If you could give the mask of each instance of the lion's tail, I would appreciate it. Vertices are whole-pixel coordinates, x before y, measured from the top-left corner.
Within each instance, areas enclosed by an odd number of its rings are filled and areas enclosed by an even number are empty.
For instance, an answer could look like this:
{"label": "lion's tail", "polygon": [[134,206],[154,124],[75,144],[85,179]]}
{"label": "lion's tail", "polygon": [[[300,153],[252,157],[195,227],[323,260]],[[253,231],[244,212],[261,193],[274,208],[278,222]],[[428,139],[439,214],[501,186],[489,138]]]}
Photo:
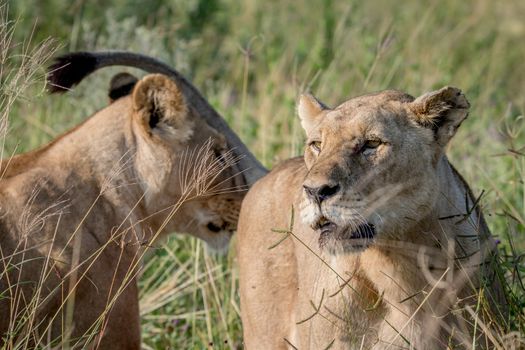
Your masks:
{"label": "lion's tail", "polygon": [[172,77],[179,81],[184,79],[178,72],[164,63],[154,58],[144,55],[123,51],[107,51],[105,52],[75,52],[56,57],[53,62],[48,68],[47,80],[48,86],[47,88],[50,93],[62,93],[69,90],[80,82],[86,77],[100,68],[119,65],[132,67],[141,69],[150,73],[161,73]]}

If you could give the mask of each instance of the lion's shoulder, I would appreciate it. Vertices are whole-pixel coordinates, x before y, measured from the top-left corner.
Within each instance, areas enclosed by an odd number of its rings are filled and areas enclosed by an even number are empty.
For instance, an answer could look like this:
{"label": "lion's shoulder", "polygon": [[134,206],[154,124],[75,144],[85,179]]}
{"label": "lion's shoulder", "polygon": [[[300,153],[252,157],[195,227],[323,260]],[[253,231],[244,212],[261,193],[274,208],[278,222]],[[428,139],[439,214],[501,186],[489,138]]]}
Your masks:
{"label": "lion's shoulder", "polygon": [[248,192],[242,204],[241,212],[255,212],[261,214],[257,217],[250,218],[249,226],[254,227],[259,225],[264,226],[264,222],[270,218],[267,215],[271,216],[273,222],[285,225],[289,222],[290,211],[297,201],[301,193],[301,184],[307,171],[305,165],[303,156],[286,160],[275,166],[271,172],[256,182]]}
{"label": "lion's shoulder", "polygon": [[[302,188],[297,186],[303,180],[307,170],[304,162],[304,158],[300,156],[283,161],[274,167],[271,172],[257,181],[249,191],[248,196],[254,196],[259,197],[262,193],[260,192],[278,193],[281,195],[289,195],[296,191],[297,188]],[[275,198],[279,198],[281,196],[275,196]]]}

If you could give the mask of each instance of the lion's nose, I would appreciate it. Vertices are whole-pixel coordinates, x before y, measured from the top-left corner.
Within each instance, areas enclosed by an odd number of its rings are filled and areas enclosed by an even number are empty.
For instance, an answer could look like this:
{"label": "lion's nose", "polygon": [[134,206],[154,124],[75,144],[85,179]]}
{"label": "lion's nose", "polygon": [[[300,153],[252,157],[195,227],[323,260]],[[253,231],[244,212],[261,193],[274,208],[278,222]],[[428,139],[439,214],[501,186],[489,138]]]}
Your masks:
{"label": "lion's nose", "polygon": [[326,184],[318,187],[310,187],[306,185],[303,185],[306,194],[312,199],[320,203],[325,200],[333,196],[339,192],[340,188],[339,184],[333,185]]}

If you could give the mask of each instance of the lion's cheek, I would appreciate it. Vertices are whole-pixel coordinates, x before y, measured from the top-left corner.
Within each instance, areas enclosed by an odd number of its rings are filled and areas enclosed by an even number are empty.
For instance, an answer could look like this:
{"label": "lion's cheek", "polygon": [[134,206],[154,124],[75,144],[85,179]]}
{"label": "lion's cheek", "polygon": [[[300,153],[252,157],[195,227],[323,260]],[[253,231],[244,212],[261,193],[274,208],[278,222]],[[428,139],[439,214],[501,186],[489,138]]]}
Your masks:
{"label": "lion's cheek", "polygon": [[422,184],[416,183],[410,189],[406,189],[388,203],[376,209],[375,214],[371,216],[370,221],[375,225],[377,233],[381,238],[388,239],[403,239],[404,232],[411,230],[418,221],[418,218],[427,216],[434,208],[436,201],[435,187],[428,184],[433,182],[430,179],[429,183]]}

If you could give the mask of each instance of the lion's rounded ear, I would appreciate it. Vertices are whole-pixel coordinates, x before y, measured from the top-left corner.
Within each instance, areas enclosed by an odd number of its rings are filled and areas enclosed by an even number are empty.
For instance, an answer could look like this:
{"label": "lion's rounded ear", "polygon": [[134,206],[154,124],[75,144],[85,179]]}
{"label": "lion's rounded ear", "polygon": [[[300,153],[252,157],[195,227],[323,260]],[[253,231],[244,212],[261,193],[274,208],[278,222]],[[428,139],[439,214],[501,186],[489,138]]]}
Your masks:
{"label": "lion's rounded ear", "polygon": [[470,105],[465,96],[460,89],[452,87],[443,87],[445,88],[425,94],[419,97],[409,104],[409,108],[415,116],[417,122],[422,125],[435,131],[436,140],[440,145],[445,146],[454,135],[460,124],[467,118]]}
{"label": "lion's rounded ear", "polygon": [[297,112],[300,119],[302,127],[304,128],[307,134],[308,134],[313,127],[318,124],[321,113],[325,110],[329,109],[326,105],[321,102],[311,94],[301,94],[297,106]]}
{"label": "lion's rounded ear", "polygon": [[189,115],[189,108],[182,93],[174,81],[165,75],[159,74],[150,74],[137,82],[133,94],[133,108],[140,125],[148,134],[163,137],[175,138],[181,142],[187,140],[193,134],[193,123]]}
{"label": "lion's rounded ear", "polygon": [[128,95],[132,92],[134,87],[138,80],[135,76],[126,72],[122,72],[113,76],[110,82],[108,92],[108,96],[111,103],[120,98]]}

